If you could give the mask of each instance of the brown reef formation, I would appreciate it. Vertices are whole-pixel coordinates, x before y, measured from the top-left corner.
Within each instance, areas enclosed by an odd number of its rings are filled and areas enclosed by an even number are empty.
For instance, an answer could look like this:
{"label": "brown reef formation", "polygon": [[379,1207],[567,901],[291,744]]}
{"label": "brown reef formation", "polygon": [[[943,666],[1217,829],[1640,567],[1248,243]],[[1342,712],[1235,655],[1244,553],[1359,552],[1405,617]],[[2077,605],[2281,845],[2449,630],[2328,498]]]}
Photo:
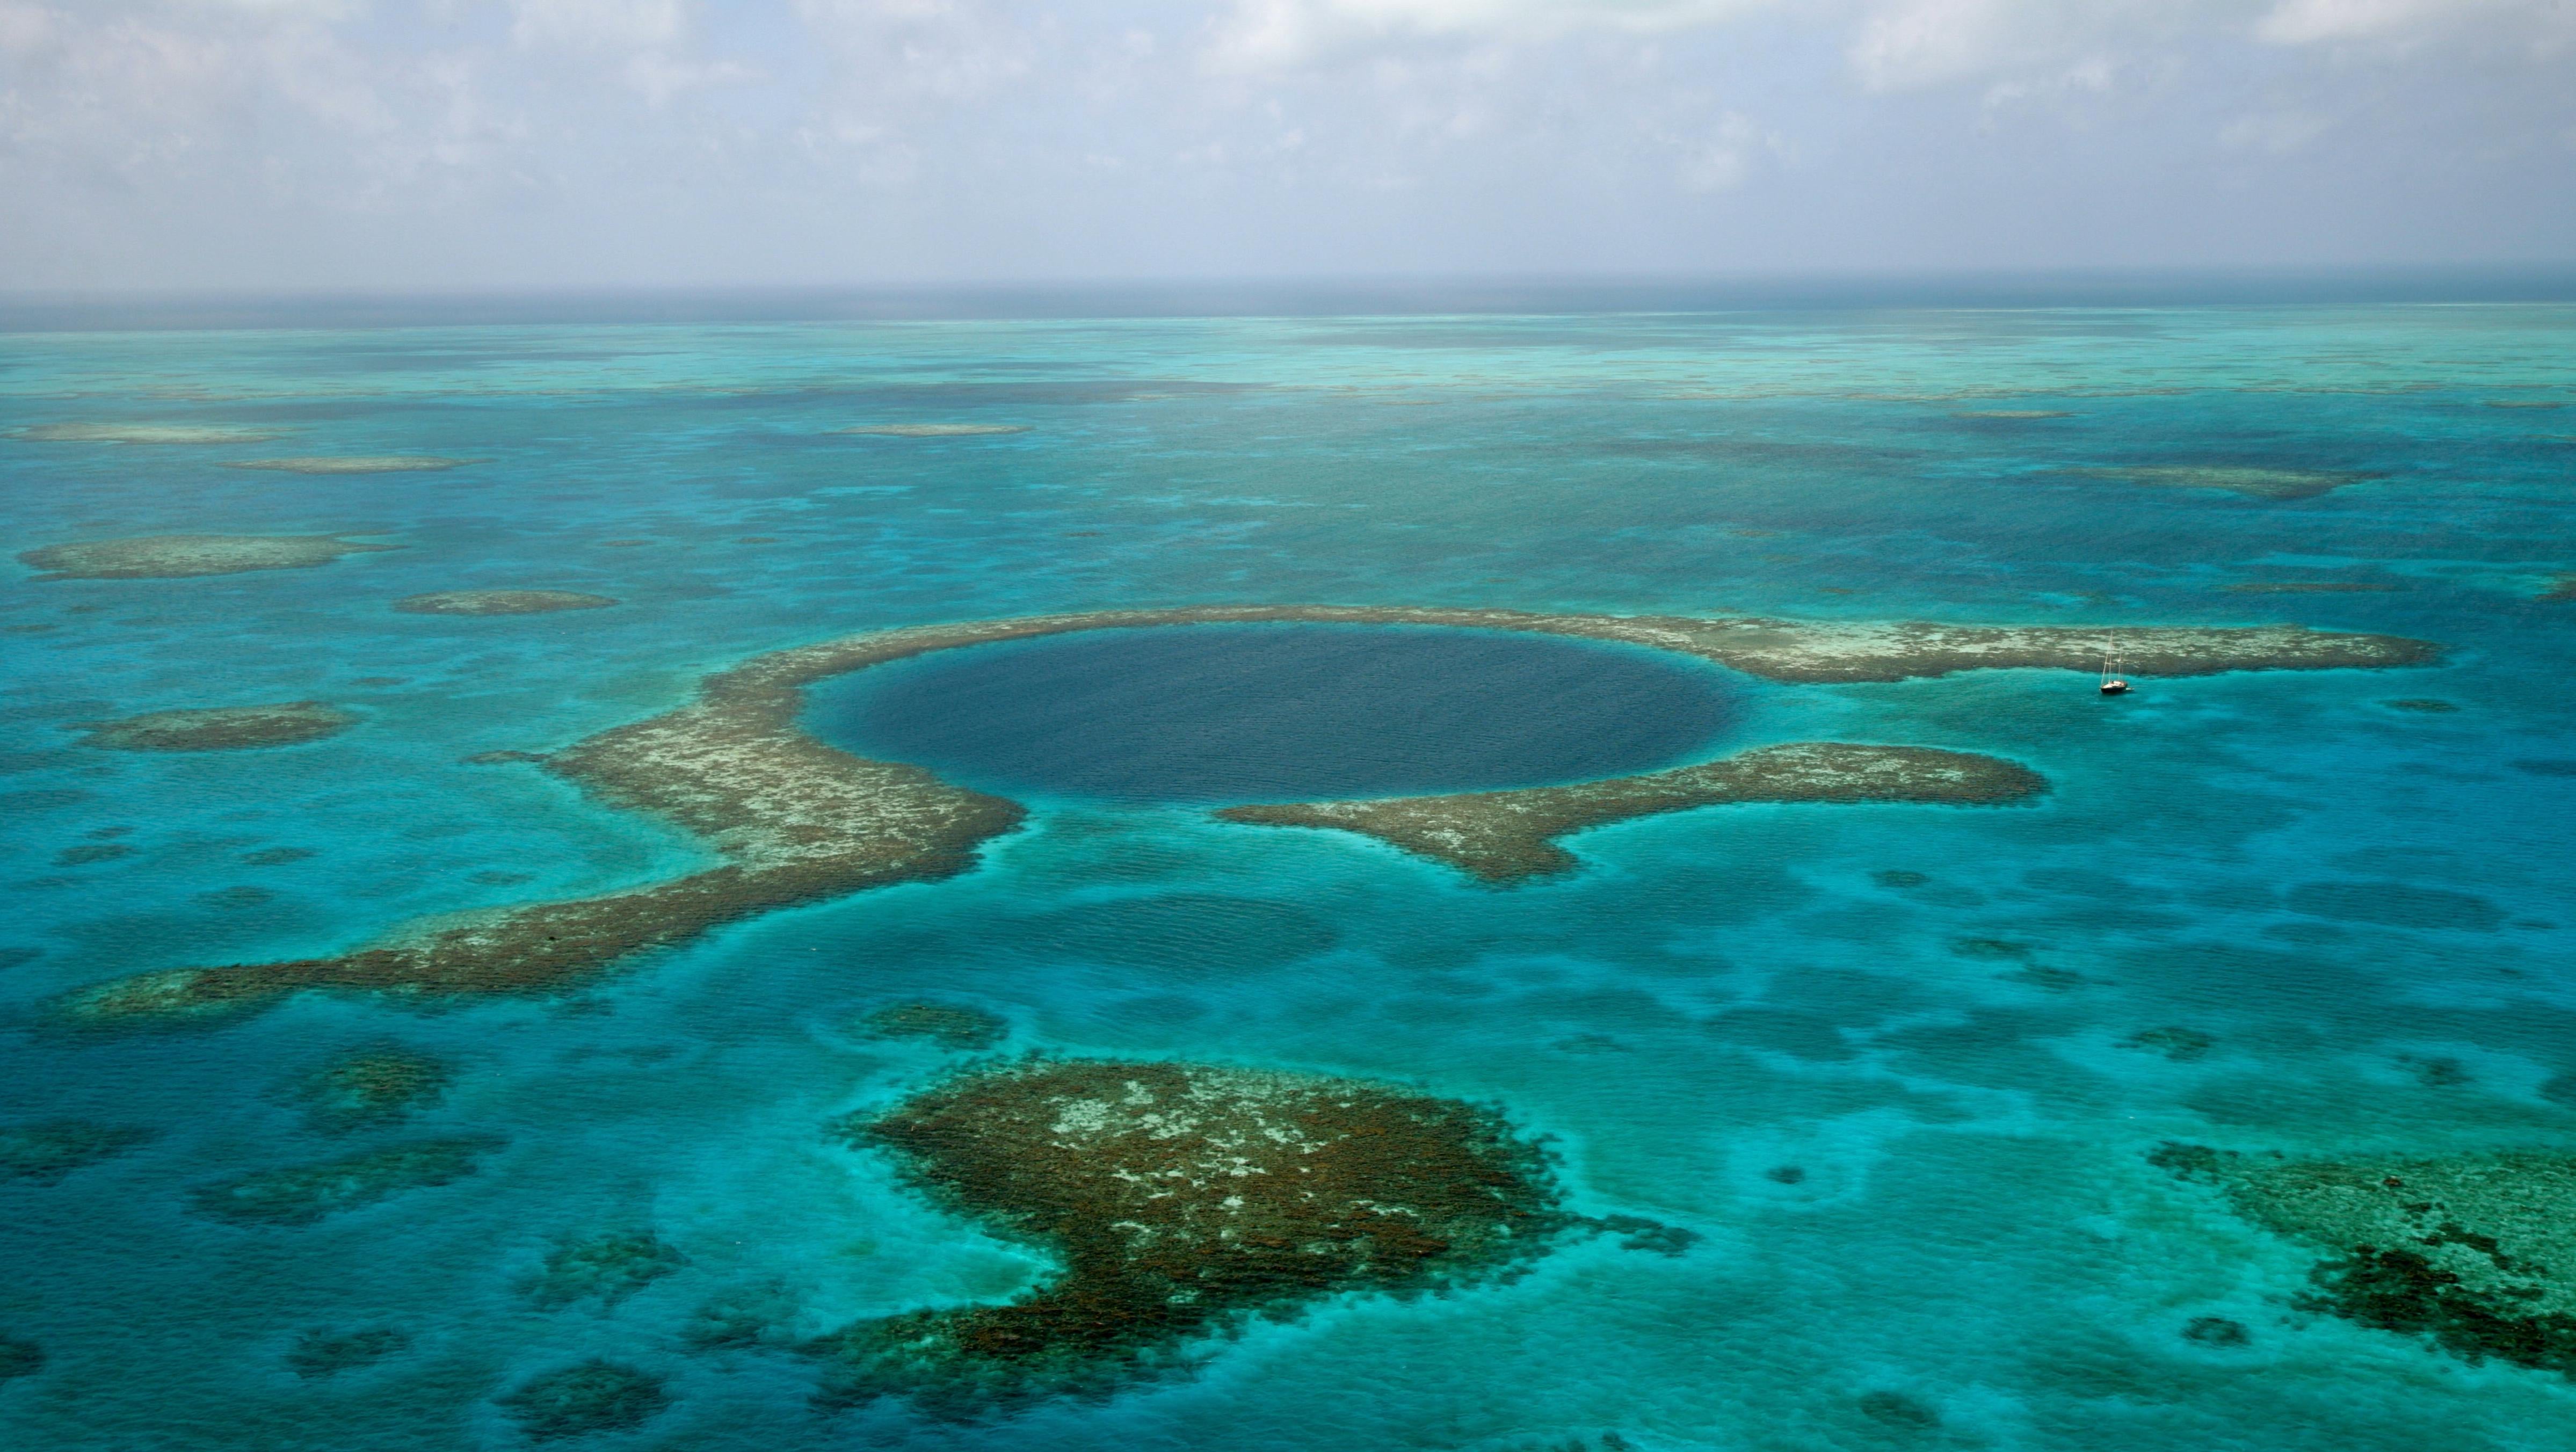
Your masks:
{"label": "brown reef formation", "polygon": [[549,590],[463,590],[409,596],[395,601],[392,608],[403,613],[476,616],[530,614],[611,607],[619,603],[615,598],[578,592]]}
{"label": "brown reef formation", "polygon": [[396,1045],[375,1045],[346,1053],[319,1066],[290,1085],[281,1096],[303,1105],[314,1128],[334,1133],[379,1127],[402,1119],[442,1099],[454,1076],[454,1067],[440,1058]]}
{"label": "brown reef formation", "polygon": [[162,711],[77,726],[87,734],[80,744],[94,748],[140,751],[196,751],[242,749],[302,743],[333,735],[355,723],[356,716],[319,700],[263,705]]}
{"label": "brown reef formation", "polygon": [[2276,1233],[2306,1243],[2327,1256],[2311,1269],[2312,1290],[2301,1305],[2397,1333],[2427,1337],[2439,1348],[2474,1362],[2488,1357],[2576,1378],[2576,1156],[2560,1153],[2468,1153],[2429,1157],[2368,1154],[2324,1160],[2245,1155],[2192,1145],[2166,1144],[2148,1158],[2181,1178],[2217,1186],[2236,1212]]}
{"label": "brown reef formation", "polygon": [[227,461],[225,467],[249,470],[286,472],[313,475],[347,475],[404,472],[441,471],[466,466],[479,460],[421,455],[370,455],[366,456],[299,456]]}
{"label": "brown reef formation", "polygon": [[907,438],[937,438],[1011,435],[1028,431],[1028,426],[970,423],[902,423],[895,424],[855,426],[829,431],[841,435],[866,435]]}
{"label": "brown reef formation", "polygon": [[925,1041],[943,1050],[974,1051],[992,1048],[1009,1035],[1009,1023],[997,1015],[971,1006],[925,1001],[908,1001],[885,1005],[866,1014],[858,1022],[858,1031],[864,1038]]}
{"label": "brown reef formation", "polygon": [[211,1217],[245,1225],[305,1226],[410,1190],[444,1185],[476,1172],[480,1158],[500,1147],[500,1141],[485,1136],[410,1141],[321,1162],[249,1173],[197,1188],[191,1197],[194,1209]]}
{"label": "brown reef formation", "polygon": [[23,552],[17,558],[41,572],[40,580],[196,577],[271,569],[312,567],[330,563],[345,554],[394,550],[400,546],[352,542],[341,535],[271,536],[203,535],[162,535],[61,544]]}
{"label": "brown reef formation", "polygon": [[2576,601],[2576,575],[2567,575],[2559,578],[2551,588],[2536,597],[2539,601],[2552,603]]}
{"label": "brown reef formation", "polygon": [[1061,1268],[1047,1283],[1006,1304],[920,1311],[852,1325],[807,1348],[824,1360],[827,1398],[849,1402],[899,1394],[947,1416],[973,1415],[1052,1395],[1100,1395],[1159,1369],[1187,1364],[1191,1345],[1254,1313],[1281,1312],[1338,1292],[1416,1293],[1493,1278],[1537,1255],[1551,1232],[1568,1226],[1541,1155],[1490,1111],[1389,1086],[1303,1074],[1159,1062],[1036,1061],[954,1077],[876,1116],[860,1116],[840,1127],[851,1142],[892,1152],[911,1181],[951,1208],[1048,1253]]}
{"label": "brown reef formation", "polygon": [[1218,810],[1220,818],[1247,824],[1340,829],[1376,837],[1402,849],[1452,864],[1491,885],[1571,870],[1577,860],[1553,840],[1583,829],[1622,820],[1722,803],[1763,802],[1882,802],[1992,804],[2025,799],[2047,791],[2046,779],[2024,767],[1987,756],[1915,747],[1803,743],[1752,750],[1722,760],[1645,775],[1553,787],[1395,799],[1239,806]]}
{"label": "brown reef formation", "polygon": [[179,444],[196,445],[258,442],[282,437],[286,431],[242,426],[202,425],[171,425],[103,423],[66,423],[32,426],[16,431],[14,438],[35,442],[85,442],[131,444]]}
{"label": "brown reef formation", "polygon": [[2144,466],[2072,468],[2058,472],[2077,477],[2125,482],[2144,486],[2215,489],[2273,501],[2292,501],[2321,496],[2344,486],[2385,477],[2382,473],[2308,470],[2223,465],[2219,466]]}
{"label": "brown reef formation", "polygon": [[[2095,670],[2104,635],[2091,628],[1806,623],[1764,618],[1622,617],[1452,608],[1239,606],[1101,612],[889,629],[767,653],[705,678],[694,703],[581,740],[548,756],[543,765],[608,805],[655,815],[698,837],[719,861],[701,872],[628,890],[418,921],[347,954],[282,962],[168,970],[105,983],[76,994],[64,1008],[73,1021],[94,1024],[216,1017],[307,988],[441,995],[558,990],[643,950],[681,943],[725,922],[879,886],[944,878],[968,869],[980,844],[1023,820],[1017,803],[952,786],[919,767],[852,757],[811,737],[797,724],[805,685],[877,664],[975,644],[1098,629],[1273,622],[1428,625],[1527,631],[1638,644],[1700,657],[1778,681],[1808,683],[1891,681],[1999,666]],[[2441,647],[2415,639],[2281,627],[2124,629],[2119,640],[2131,677],[2206,675],[2229,670],[2384,667],[2432,662]]]}

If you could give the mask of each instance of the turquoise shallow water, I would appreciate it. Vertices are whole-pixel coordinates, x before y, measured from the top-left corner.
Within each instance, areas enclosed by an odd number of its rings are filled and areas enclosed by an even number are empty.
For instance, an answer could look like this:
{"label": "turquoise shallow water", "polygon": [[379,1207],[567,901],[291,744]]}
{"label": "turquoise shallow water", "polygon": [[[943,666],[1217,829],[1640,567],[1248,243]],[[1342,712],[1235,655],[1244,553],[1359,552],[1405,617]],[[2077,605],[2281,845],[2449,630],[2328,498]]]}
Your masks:
{"label": "turquoise shallow water", "polygon": [[[2576,829],[2576,605],[2537,598],[2576,567],[2576,309],[2501,306],[471,329],[12,336],[0,370],[0,429],[74,421],[261,426],[282,437],[219,446],[0,441],[8,549],[127,534],[344,532],[401,548],[317,567],[193,579],[0,582],[8,664],[0,1119],[80,1117],[153,1130],[149,1143],[50,1183],[0,1182],[0,1330],[43,1346],[43,1369],[0,1385],[6,1443],[40,1448],[511,1448],[527,1440],[494,1399],[538,1373],[599,1355],[666,1377],[669,1408],[596,1446],[813,1447],[1678,1448],[2555,1449],[2576,1436],[2576,1384],[2295,1309],[2313,1254],[2256,1230],[2144,1162],[2166,1138],[2258,1151],[2576,1149]],[[703,860],[692,841],[484,751],[546,750],[684,701],[700,674],[763,650],[879,626],[1097,608],[1278,601],[2061,624],[2297,623],[2418,635],[2452,647],[2436,669],[2154,680],[2114,705],[2079,674],[2006,670],[1879,686],[1741,685],[1726,745],[1829,738],[1980,750],[2032,765],[2054,788],[2037,807],[1729,806],[1629,823],[1574,838],[1578,874],[1504,892],[1358,837],[1226,825],[1187,807],[1047,799],[970,874],[755,918],[567,997],[446,1009],[312,996],[219,1031],[81,1037],[47,1015],[61,993],[138,970],[334,953],[416,916],[643,883]],[[1555,1148],[1569,1204],[1695,1230],[1679,1257],[1572,1239],[1512,1283],[1417,1300],[1350,1300],[1247,1330],[1193,1379],[986,1426],[940,1425],[895,1404],[817,1412],[812,1367],[778,1352],[689,1350],[687,1318],[713,1296],[779,1286],[803,1328],[1011,1294],[1044,1270],[1023,1251],[942,1217],[820,1126],[927,1082],[949,1056],[857,1036],[855,1014],[924,995],[1003,1014],[1016,1050],[1195,1058],[1381,1077],[1495,1105]],[[498,1136],[479,1173],[303,1227],[229,1225],[191,1210],[193,1187],[414,1134]],[[148,755],[83,749],[67,724],[160,709],[311,698],[360,716],[345,734],[273,751]],[[401,1130],[321,1134],[278,1089],[338,1051],[391,1041],[455,1060],[452,1092]],[[688,1263],[615,1304],[539,1305],[525,1283],[563,1240],[644,1227]],[[618,608],[484,619],[394,613],[400,596],[473,587],[591,590]],[[2116,471],[2211,467],[2334,472],[2359,481],[2295,500],[2130,481]],[[306,1380],[283,1359],[303,1331],[378,1326],[410,1339],[377,1365]],[[284,453],[470,457],[451,471],[317,477],[220,467]],[[830,430],[917,421],[1024,425],[1010,435],[902,439]],[[2163,1025],[2212,1040],[2183,1063],[2119,1044]],[[2199,1316],[2242,1322],[2243,1347],[2184,1339]]]}

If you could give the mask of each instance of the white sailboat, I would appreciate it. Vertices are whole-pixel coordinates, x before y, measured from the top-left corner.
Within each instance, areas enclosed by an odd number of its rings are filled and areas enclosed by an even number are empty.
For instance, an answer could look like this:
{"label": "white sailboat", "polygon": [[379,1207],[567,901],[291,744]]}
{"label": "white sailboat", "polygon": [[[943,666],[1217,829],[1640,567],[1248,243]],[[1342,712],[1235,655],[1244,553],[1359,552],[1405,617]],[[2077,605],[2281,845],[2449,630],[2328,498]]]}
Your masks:
{"label": "white sailboat", "polygon": [[2098,687],[2100,694],[2110,696],[2128,693],[2130,689],[2129,683],[2117,674],[2120,659],[2116,635],[2106,646]]}

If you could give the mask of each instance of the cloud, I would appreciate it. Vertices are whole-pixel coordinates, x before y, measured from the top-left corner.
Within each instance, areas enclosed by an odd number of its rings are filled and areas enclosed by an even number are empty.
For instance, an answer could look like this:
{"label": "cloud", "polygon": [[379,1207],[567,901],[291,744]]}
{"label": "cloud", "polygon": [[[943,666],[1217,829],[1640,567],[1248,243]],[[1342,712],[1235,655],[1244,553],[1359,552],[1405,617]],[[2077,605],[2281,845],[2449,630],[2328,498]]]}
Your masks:
{"label": "cloud", "polygon": [[1712,26],[1775,7],[1781,0],[1238,0],[1212,23],[1208,59],[1218,68],[1254,71],[1291,68],[1326,62],[1385,47],[1427,43],[1541,43],[1579,32],[1650,35]]}
{"label": "cloud", "polygon": [[2576,103],[2565,73],[2576,0],[1102,0],[1045,8],[1008,0],[0,0],[0,277],[20,287],[62,283],[720,280],[1419,269],[1580,270],[2290,259],[2306,252],[2407,258],[2576,254],[2576,192],[2564,174]]}
{"label": "cloud", "polygon": [[547,45],[626,50],[670,47],[682,40],[688,23],[682,0],[511,0],[513,39],[523,45]]}

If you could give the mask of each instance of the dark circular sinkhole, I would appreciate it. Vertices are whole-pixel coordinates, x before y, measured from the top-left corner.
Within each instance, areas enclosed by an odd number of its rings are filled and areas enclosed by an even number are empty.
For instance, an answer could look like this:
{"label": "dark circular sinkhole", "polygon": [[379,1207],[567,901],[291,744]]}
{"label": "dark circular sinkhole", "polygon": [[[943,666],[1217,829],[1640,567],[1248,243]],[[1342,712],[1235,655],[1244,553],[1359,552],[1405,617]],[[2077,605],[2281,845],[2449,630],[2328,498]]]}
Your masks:
{"label": "dark circular sinkhole", "polygon": [[1721,668],[1650,649],[1529,634],[1441,627],[1264,624],[1180,626],[1092,631],[951,650],[858,672],[813,687],[805,725],[821,739],[862,756],[920,764],[959,784],[1007,795],[1194,803],[1231,803],[1409,795],[1545,785],[1656,770],[1702,754],[1737,718],[1741,694]]}

